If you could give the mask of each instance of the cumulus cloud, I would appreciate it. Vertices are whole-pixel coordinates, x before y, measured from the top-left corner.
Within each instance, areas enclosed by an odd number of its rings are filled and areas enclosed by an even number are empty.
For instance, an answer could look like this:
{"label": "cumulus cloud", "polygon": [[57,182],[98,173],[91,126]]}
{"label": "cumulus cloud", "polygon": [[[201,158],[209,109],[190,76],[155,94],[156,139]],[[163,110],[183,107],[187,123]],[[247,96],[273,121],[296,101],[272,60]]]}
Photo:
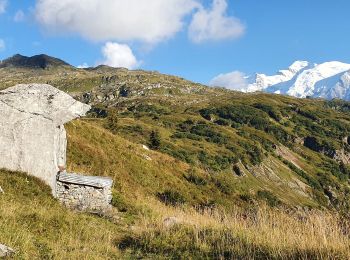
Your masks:
{"label": "cumulus cloud", "polygon": [[22,10],[18,10],[15,14],[13,20],[16,22],[20,22],[24,21],[25,17],[25,15],[23,11]]}
{"label": "cumulus cloud", "polygon": [[0,14],[5,13],[7,5],[7,0],[0,0]]}
{"label": "cumulus cloud", "polygon": [[198,0],[102,0],[86,0],[82,1],[72,0],[37,0],[35,11],[36,18],[39,23],[51,32],[70,32],[77,33],[88,39],[98,41],[103,41],[114,40],[120,42],[132,41],[135,40],[153,44],[170,38],[182,29],[184,24],[184,17],[189,14],[195,9],[200,7]]}
{"label": "cumulus cloud", "polygon": [[246,27],[242,24],[238,18],[232,16],[228,16],[226,12],[228,6],[226,0],[213,0],[212,8],[208,10],[202,7],[193,15],[193,18],[189,27],[189,36],[192,41],[196,43],[200,43],[206,41],[214,41],[237,38],[243,35]]}
{"label": "cumulus cloud", "polygon": [[233,90],[244,90],[247,86],[248,85],[245,74],[239,71],[235,71],[225,74],[221,74],[212,79],[209,84],[212,86],[224,87]]}
{"label": "cumulus cloud", "polygon": [[137,68],[140,64],[140,63],[137,59],[133,53],[133,52],[129,46],[125,44],[121,44],[113,42],[107,42],[102,48],[102,55],[104,56],[104,60],[102,62],[98,62],[97,65],[107,65],[113,67],[122,67],[126,68],[131,69]]}
{"label": "cumulus cloud", "polygon": [[4,51],[6,49],[6,45],[4,40],[2,39],[0,39],[0,51]]}

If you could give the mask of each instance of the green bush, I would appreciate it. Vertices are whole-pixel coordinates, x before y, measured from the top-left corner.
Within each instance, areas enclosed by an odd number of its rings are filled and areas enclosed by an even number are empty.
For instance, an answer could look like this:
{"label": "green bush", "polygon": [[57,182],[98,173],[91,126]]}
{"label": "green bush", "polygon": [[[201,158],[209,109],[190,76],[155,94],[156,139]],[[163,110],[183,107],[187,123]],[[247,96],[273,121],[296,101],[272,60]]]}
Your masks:
{"label": "green bush", "polygon": [[206,152],[201,150],[198,154],[198,158],[202,165],[216,172],[218,172],[224,170],[228,168],[232,165],[232,163],[236,162],[236,158],[227,156],[228,155],[210,155]]}
{"label": "green bush", "polygon": [[185,203],[186,201],[183,195],[176,191],[171,190],[167,190],[165,191],[157,194],[157,196],[161,201],[167,205],[176,206],[180,205]]}
{"label": "green bush", "polygon": [[161,144],[161,140],[160,135],[158,131],[152,131],[149,138],[149,146],[151,149],[158,150],[160,148]]}
{"label": "green bush", "polygon": [[269,206],[274,207],[278,206],[281,202],[274,194],[269,191],[263,190],[259,190],[256,195],[258,199],[261,199],[266,201]]}
{"label": "green bush", "polygon": [[255,104],[254,107],[263,111],[267,113],[270,117],[274,119],[275,121],[280,122],[282,118],[282,116],[281,112],[277,110],[277,108],[270,105],[259,103],[260,104]]}
{"label": "green bush", "polygon": [[189,182],[194,184],[198,186],[203,186],[207,184],[207,182],[203,177],[199,176],[197,172],[192,168],[189,171],[189,172],[188,176],[185,176],[185,179]]}
{"label": "green bush", "polygon": [[113,133],[117,133],[118,125],[118,114],[116,110],[110,110],[108,113],[108,115],[105,122],[104,127],[109,130]]}

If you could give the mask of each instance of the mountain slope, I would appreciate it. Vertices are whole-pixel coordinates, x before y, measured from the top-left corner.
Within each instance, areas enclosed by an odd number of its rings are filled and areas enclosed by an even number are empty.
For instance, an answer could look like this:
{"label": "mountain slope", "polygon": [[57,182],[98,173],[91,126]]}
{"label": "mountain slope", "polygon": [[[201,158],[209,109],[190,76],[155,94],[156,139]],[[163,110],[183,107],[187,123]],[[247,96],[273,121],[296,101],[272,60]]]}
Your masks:
{"label": "mountain slope", "polygon": [[[346,111],[347,103],[300,100],[283,96],[250,93],[246,94],[220,89],[211,88],[177,77],[139,70],[133,71],[103,67],[92,69],[77,69],[70,67],[60,66],[52,70],[35,70],[24,68],[13,69],[5,68],[0,69],[0,88],[19,82],[46,82],[66,91],[85,103],[93,104],[93,109],[90,115],[97,126],[106,128],[110,132],[139,145],[149,143],[149,138],[152,131],[159,131],[162,145],[158,148],[159,152],[182,162],[188,166],[176,167],[182,170],[181,175],[193,179],[186,170],[191,169],[208,179],[211,192],[205,191],[206,196],[194,195],[187,190],[203,192],[203,186],[197,191],[186,184],[176,189],[193,205],[205,204],[209,202],[230,208],[230,201],[247,196],[257,200],[261,191],[269,192],[282,203],[290,205],[333,207],[347,207],[347,178],[350,146],[343,140],[350,136],[349,116]],[[110,167],[113,161],[118,162],[118,158],[108,159],[104,164],[107,168],[101,167],[99,156],[108,152],[101,152],[79,163],[78,172],[91,169],[94,158],[98,158],[94,172],[100,172],[103,168],[107,172],[120,166]],[[295,78],[312,69],[308,69],[309,63],[297,62],[286,71],[282,71],[281,75]],[[87,150],[83,148],[78,158],[84,158]],[[148,183],[158,183],[154,178]],[[319,71],[328,66],[320,66]],[[83,142],[89,144],[94,139]],[[164,187],[159,182],[157,187]],[[186,178],[180,181],[186,183]]]}
{"label": "mountain slope", "polygon": [[[88,117],[70,123],[66,126],[68,142],[68,170],[94,175],[109,176],[114,180],[112,206],[119,211],[116,216],[99,217],[81,213],[74,213],[62,208],[49,194],[48,188],[37,181],[22,174],[0,170],[0,185],[6,192],[0,195],[0,241],[18,250],[18,258],[48,258],[83,259],[87,255],[91,258],[144,258],[148,259],[167,258],[184,259],[233,258],[252,259],[256,258],[349,259],[348,221],[350,205],[350,102],[302,99],[264,93],[244,93],[206,87],[178,77],[140,70],[134,71],[105,67],[78,69],[61,65],[48,70],[19,67],[5,67],[0,69],[0,89],[21,82],[49,82],[94,107]],[[307,64],[301,62],[281,74],[288,78],[297,77],[307,70]],[[336,85],[337,75],[343,78],[343,86],[347,86],[347,78],[337,73],[332,80]]]}
{"label": "mountain slope", "polygon": [[315,86],[315,92],[313,96],[315,97],[319,97],[327,99],[340,98],[344,99],[345,100],[350,100],[350,71],[348,71],[344,73],[340,73],[332,77],[327,78],[316,83]]}

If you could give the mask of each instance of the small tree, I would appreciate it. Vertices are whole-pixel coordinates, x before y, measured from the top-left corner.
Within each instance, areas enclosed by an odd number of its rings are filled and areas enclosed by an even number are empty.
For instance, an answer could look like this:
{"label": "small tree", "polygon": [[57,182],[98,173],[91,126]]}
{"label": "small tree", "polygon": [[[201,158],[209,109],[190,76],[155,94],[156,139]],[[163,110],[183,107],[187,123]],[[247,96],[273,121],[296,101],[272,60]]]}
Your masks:
{"label": "small tree", "polygon": [[150,148],[156,150],[158,150],[160,147],[161,143],[160,136],[158,131],[155,131],[153,130],[150,135],[149,142]]}
{"label": "small tree", "polygon": [[106,119],[105,128],[109,130],[113,133],[115,134],[117,131],[118,123],[118,119],[117,112],[114,110],[110,110]]}

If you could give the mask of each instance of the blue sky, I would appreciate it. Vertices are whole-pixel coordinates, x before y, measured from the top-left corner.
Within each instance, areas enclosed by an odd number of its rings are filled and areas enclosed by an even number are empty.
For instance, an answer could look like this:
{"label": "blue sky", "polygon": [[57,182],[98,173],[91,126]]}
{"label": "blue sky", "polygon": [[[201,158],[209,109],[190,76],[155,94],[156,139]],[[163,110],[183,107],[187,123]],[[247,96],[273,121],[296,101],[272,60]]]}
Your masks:
{"label": "blue sky", "polygon": [[[19,52],[26,56],[44,53],[60,58],[76,66],[86,63],[91,66],[102,63],[117,66],[121,64],[131,68],[154,70],[169,74],[178,75],[197,82],[207,83],[218,74],[239,71],[248,74],[259,72],[271,74],[280,69],[288,67],[294,60],[306,60],[317,63],[334,60],[350,63],[350,23],[347,17],[350,9],[350,0],[295,0],[291,1],[271,0],[216,0],[217,10],[211,0],[97,0],[94,7],[86,7],[86,3],[95,1],[73,0],[58,1],[54,0],[0,0],[0,60]],[[84,10],[88,10],[84,16]]]}

